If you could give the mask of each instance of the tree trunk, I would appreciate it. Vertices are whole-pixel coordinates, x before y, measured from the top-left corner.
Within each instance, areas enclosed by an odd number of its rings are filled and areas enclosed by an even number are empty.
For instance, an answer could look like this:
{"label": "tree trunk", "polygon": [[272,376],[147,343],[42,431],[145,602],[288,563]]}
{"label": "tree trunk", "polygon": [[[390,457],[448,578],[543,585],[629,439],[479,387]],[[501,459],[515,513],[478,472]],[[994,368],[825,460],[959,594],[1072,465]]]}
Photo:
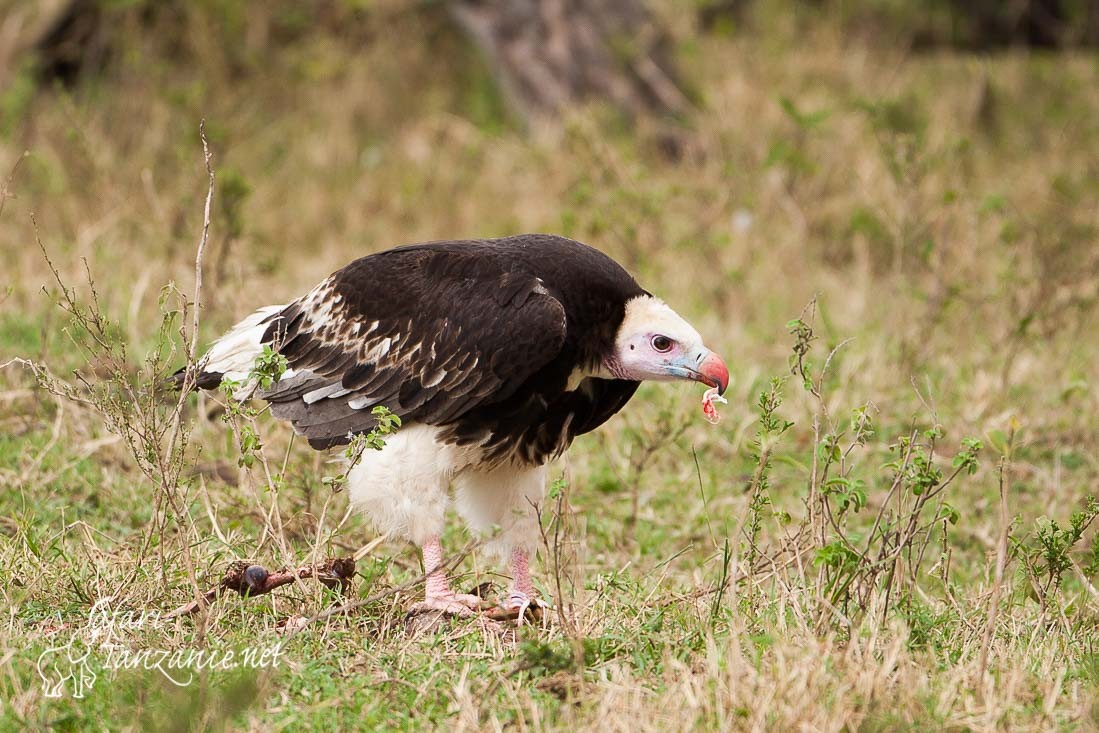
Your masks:
{"label": "tree trunk", "polygon": [[450,0],[448,6],[453,17],[484,53],[509,104],[528,121],[551,119],[572,103],[590,99],[606,99],[633,115],[681,113],[689,104],[677,82],[670,59],[670,44],[667,34],[657,27],[641,0]]}
{"label": "tree trunk", "polygon": [[97,5],[89,0],[10,0],[5,12],[0,14],[0,90],[4,89],[30,58],[37,74],[43,78],[59,78],[67,84],[89,59],[101,60],[105,50],[98,32],[101,17]]}

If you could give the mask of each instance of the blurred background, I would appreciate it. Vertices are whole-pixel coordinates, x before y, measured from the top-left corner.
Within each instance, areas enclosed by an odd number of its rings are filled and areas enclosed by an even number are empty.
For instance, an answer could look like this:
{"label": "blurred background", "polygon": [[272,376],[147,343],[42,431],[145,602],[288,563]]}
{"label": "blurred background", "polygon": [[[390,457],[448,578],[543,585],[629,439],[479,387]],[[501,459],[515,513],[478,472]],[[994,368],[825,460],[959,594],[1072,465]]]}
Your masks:
{"label": "blurred background", "polygon": [[[801,2],[601,0],[241,2],[108,0],[6,1],[0,28],[0,171],[6,181],[0,233],[12,286],[0,317],[0,343],[18,353],[48,350],[56,322],[39,290],[44,270],[28,214],[36,212],[40,237],[71,281],[79,283],[85,257],[98,277],[114,277],[100,295],[132,341],[145,344],[162,284],[189,285],[205,183],[196,126],[205,117],[218,175],[203,334],[210,337],[262,302],[284,302],[354,256],[411,241],[549,231],[588,241],[618,258],[646,284],[689,315],[748,377],[781,370],[790,344],[783,325],[819,294],[823,334],[831,345],[858,335],[846,354],[865,363],[849,374],[870,392],[919,378],[957,399],[957,411],[976,429],[982,418],[1014,409],[1003,399],[1094,400],[1091,321],[1097,290],[1096,199],[1099,189],[1098,3],[1066,0]],[[1033,419],[1078,436],[1079,411],[1038,412]],[[915,399],[907,386],[894,399]]]}
{"label": "blurred background", "polygon": [[[580,575],[625,603],[660,603],[659,620],[606,601],[587,621],[591,639],[656,639],[649,648],[628,647],[633,663],[595,657],[586,678],[654,674],[665,655],[678,655],[689,681],[712,629],[690,636],[708,598],[693,594],[723,572],[722,537],[751,554],[741,529],[758,460],[759,397],[774,377],[787,377],[780,415],[795,424],[777,444],[761,547],[777,547],[805,514],[822,432],[852,437],[851,411],[872,415],[875,432],[853,448],[842,475],[861,482],[868,511],[838,520],[860,542],[889,497],[898,436],[927,429],[945,471],[968,436],[983,441],[982,469],[948,493],[951,522],[939,517],[919,589],[907,585],[899,613],[914,660],[905,719],[931,730],[949,720],[990,730],[1011,717],[1039,729],[1096,714],[1077,686],[1099,682],[1094,600],[1099,550],[1089,523],[1074,537],[1058,535],[1099,482],[1099,3],[1088,0],[423,0],[0,0],[0,364],[17,355],[45,364],[58,376],[94,373],[96,349],[77,348],[42,248],[81,301],[95,293],[132,368],[144,381],[172,286],[190,294],[207,181],[197,129],[204,118],[217,178],[202,305],[202,344],[260,305],[287,302],[354,257],[404,243],[538,231],[564,234],[602,248],[691,321],[728,363],[734,380],[720,427],[704,424],[691,386],[645,385],[628,409],[569,453],[574,509],[585,547]],[[164,583],[123,583],[119,563],[85,537],[54,564],[36,553],[73,514],[114,536],[120,557],[146,538],[154,492],[94,409],[44,398],[30,373],[0,371],[0,496],[3,566],[22,573],[20,632],[36,639],[36,615],[65,602],[81,609],[90,585],[125,586],[138,607],[165,605]],[[216,576],[227,558],[273,553],[254,492],[225,424],[197,420],[192,485],[208,487],[230,540],[219,546],[201,519],[194,529],[197,565]],[[955,699],[951,664],[975,664],[973,614],[982,614],[999,532],[999,461],[1009,462],[1013,550],[1001,638],[1022,681],[998,695],[975,684]],[[281,504],[295,560],[321,534],[317,506],[331,498],[320,457],[291,442],[288,427],[261,419],[263,440],[286,468]],[[795,600],[772,587],[753,601],[772,607],[729,615],[729,658],[750,667],[757,654],[737,646],[787,638],[788,607],[823,597],[814,590]],[[1054,565],[1066,579],[1065,626],[1043,638],[1042,667],[1019,629],[1044,629],[1057,602],[1033,589]],[[792,713],[774,713],[793,730],[805,698],[833,714],[829,672],[774,694]],[[813,324],[810,363],[820,399],[791,371],[798,317]],[[818,669],[817,634],[839,620],[803,626],[786,657]],[[372,535],[359,519],[326,537],[322,552],[354,550]],[[410,578],[410,565],[380,560],[363,572],[376,583]],[[651,678],[653,715],[692,698]],[[738,677],[716,709],[722,714],[755,709]],[[800,678],[764,660],[759,685]],[[845,657],[834,664],[854,681],[866,665]],[[166,586],[186,598],[186,580],[177,568]],[[455,668],[438,678],[447,691],[462,686]],[[362,702],[383,719],[398,713],[383,702]],[[821,578],[841,566],[818,554]],[[527,699],[508,682],[520,718]]]}

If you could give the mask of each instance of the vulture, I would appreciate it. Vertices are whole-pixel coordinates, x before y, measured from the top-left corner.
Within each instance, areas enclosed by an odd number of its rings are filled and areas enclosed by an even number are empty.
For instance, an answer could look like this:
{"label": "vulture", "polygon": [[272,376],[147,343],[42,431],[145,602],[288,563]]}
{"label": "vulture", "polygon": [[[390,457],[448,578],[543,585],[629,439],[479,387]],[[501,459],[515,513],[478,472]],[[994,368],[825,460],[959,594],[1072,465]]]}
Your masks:
{"label": "vulture", "polygon": [[[262,307],[212,344],[198,363],[195,384],[211,390],[227,379],[242,384],[234,397],[255,396],[266,401],[275,417],[285,420],[317,450],[340,446],[376,426],[375,407],[384,406],[403,422],[380,451],[366,451],[346,474],[350,502],[388,536],[406,538],[420,548],[427,580],[425,598],[410,609],[466,616],[483,607],[481,598],[454,592],[445,573],[440,539],[451,497],[460,517],[476,532],[491,533],[485,548],[511,565],[512,583],[499,607],[522,615],[531,604],[546,605],[536,597],[529,564],[540,540],[537,511],[546,487],[547,463],[565,451],[576,437],[597,429],[629,401],[642,380],[694,380],[710,387],[703,401],[708,417],[729,382],[728,368],[687,321],[647,291],[613,259],[589,246],[557,235],[531,234],[495,239],[427,242],[386,250],[353,261],[289,304]],[[255,379],[254,362],[267,346],[286,358],[286,371],[265,389]]]}

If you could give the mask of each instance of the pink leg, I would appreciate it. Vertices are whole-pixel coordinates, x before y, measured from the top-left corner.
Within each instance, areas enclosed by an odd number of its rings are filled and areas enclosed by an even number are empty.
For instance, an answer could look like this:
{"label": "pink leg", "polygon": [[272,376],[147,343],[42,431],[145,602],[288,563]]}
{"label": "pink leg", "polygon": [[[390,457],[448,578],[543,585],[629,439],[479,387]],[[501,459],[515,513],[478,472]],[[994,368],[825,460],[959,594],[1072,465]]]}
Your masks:
{"label": "pink leg", "polygon": [[456,593],[452,591],[447,577],[443,569],[443,549],[438,536],[431,536],[421,548],[426,576],[425,589],[425,600],[416,604],[409,611],[413,613],[435,611],[462,616],[472,615],[472,610],[480,608],[482,600],[476,596]]}
{"label": "pink leg", "polygon": [[532,599],[534,595],[534,589],[531,577],[529,563],[529,559],[526,552],[520,549],[513,549],[511,556],[511,561],[513,573],[512,593],[518,595],[522,595]]}
{"label": "pink leg", "polygon": [[535,598],[535,591],[531,577],[528,554],[524,550],[517,548],[512,551],[511,560],[513,575],[513,579],[511,588],[503,606],[508,610],[517,611],[520,623],[529,607],[548,608],[548,604]]}
{"label": "pink leg", "polygon": [[427,597],[449,595],[451,592],[448,579],[443,569],[443,550],[439,536],[431,536],[422,548],[422,554],[424,569],[427,575],[426,582],[426,593]]}

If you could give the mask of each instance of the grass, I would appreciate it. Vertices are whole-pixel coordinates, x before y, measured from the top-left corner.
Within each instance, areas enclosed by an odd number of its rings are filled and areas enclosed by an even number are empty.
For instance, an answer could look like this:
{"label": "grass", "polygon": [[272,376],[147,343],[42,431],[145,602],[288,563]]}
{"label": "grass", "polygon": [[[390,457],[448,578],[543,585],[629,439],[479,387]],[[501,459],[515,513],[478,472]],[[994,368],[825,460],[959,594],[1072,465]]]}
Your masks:
{"label": "grass", "polygon": [[[297,36],[264,67],[210,42],[200,14],[180,26],[181,47],[200,49],[185,64],[140,35],[101,79],[4,102],[20,115],[0,139],[0,172],[16,167],[0,217],[6,274],[0,299],[0,360],[31,358],[94,404],[55,397],[16,363],[0,372],[0,563],[6,620],[0,633],[2,729],[408,729],[1081,730],[1099,729],[1096,541],[1087,501],[1099,475],[1099,339],[1095,338],[1099,176],[1099,68],[1092,57],[907,55],[894,48],[847,44],[825,26],[803,35],[779,28],[758,38],[684,38],[681,65],[705,105],[677,130],[679,157],[662,154],[664,129],[625,129],[606,108],[577,110],[558,131],[518,132],[479,70],[439,69],[431,50],[457,42],[417,15],[395,15],[394,30],[363,46],[321,30]],[[154,670],[109,671],[93,656],[97,680],[85,699],[45,699],[35,667],[39,654],[82,626],[95,599],[112,595],[121,609],[166,611],[192,598],[191,566],[205,588],[241,557],[272,568],[355,551],[375,535],[321,479],[339,472],[262,413],[254,418],[263,460],[241,468],[238,437],[204,398],[185,405],[186,451],[138,441],[179,469],[175,484],[108,428],[112,414],[172,429],[171,407],[113,401],[124,382],[140,387],[183,360],[177,292],[190,293],[206,183],[196,123],[206,117],[218,176],[199,338],[204,344],[255,307],[292,298],[353,257],[402,242],[529,231],[558,231],[604,248],[689,319],[728,362],[735,380],[719,426],[705,424],[690,386],[645,385],[625,411],[557,464],[538,581],[564,612],[551,626],[500,635],[463,620],[411,634],[402,616],[415,591],[387,596],[284,637],[277,624],[329,608],[333,592],[303,584],[247,601],[225,597],[205,616],[134,630],[124,640],[129,649],[241,649],[283,641],[279,667],[261,672],[209,672],[178,688]],[[352,597],[360,600],[416,579],[421,570],[411,548],[386,542],[361,559]],[[90,343],[57,302],[63,296],[35,241],[39,239],[82,308],[92,301],[85,266],[94,280],[109,349]],[[502,578],[475,553],[459,565],[464,586]],[[468,540],[455,523],[445,541],[456,551]],[[80,388],[74,369],[101,389]]]}

